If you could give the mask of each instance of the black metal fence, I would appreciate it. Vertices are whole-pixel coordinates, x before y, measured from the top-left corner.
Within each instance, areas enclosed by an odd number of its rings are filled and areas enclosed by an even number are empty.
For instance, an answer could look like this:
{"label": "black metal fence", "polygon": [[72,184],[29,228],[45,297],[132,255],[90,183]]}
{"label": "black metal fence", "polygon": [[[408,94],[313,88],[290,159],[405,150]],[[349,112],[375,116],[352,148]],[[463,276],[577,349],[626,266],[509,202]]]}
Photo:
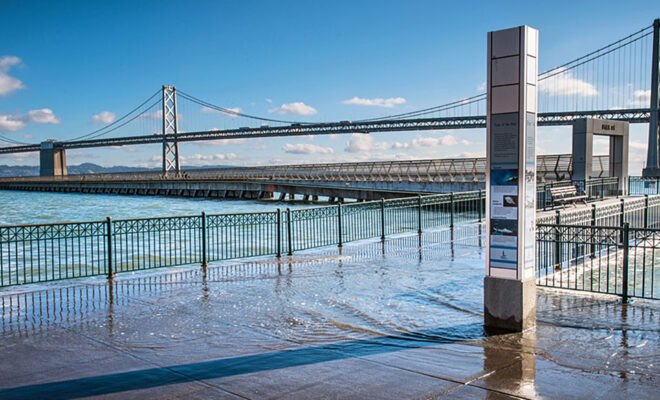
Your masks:
{"label": "black metal fence", "polygon": [[399,199],[346,204],[295,210],[251,213],[183,216],[157,218],[114,220],[36,225],[0,226],[0,286],[7,286],[102,275],[138,270],[257,256],[291,254],[296,251],[330,245],[341,245],[346,242],[412,231],[421,232],[425,229],[440,227],[452,227],[456,224],[481,221],[485,213],[485,191],[476,191]]}
{"label": "black metal fence", "polygon": [[660,178],[648,178],[637,176],[632,176],[628,178],[628,193],[631,195],[656,195],[660,194]]}
{"label": "black metal fence", "polygon": [[537,285],[549,287],[619,295],[626,301],[631,297],[654,299],[660,299],[657,286],[660,282],[660,230],[649,228],[632,228],[627,221],[623,226],[607,226],[544,224],[537,225],[536,273]]}

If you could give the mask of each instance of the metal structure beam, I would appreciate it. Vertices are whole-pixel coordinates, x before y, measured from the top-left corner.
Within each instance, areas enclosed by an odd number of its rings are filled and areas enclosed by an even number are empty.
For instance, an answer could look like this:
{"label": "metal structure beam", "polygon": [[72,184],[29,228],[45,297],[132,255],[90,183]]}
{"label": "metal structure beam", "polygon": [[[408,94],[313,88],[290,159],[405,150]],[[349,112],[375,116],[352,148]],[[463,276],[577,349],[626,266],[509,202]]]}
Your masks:
{"label": "metal structure beam", "polygon": [[180,165],[178,139],[178,129],[176,99],[176,88],[168,85],[162,85],[162,120],[163,124],[162,133],[163,148],[162,157],[163,173],[173,172],[179,173],[180,169]]}
{"label": "metal structure beam", "polygon": [[660,71],[660,19],[655,19],[653,26],[653,40],[651,78],[651,94],[650,107],[649,130],[649,135],[647,153],[647,164],[643,171],[643,176],[650,177],[660,177],[660,166],[658,162],[659,142],[659,137],[660,133],[658,124],[660,103],[659,95],[660,87],[660,81],[659,77]]}
{"label": "metal structure beam", "polygon": [[[447,129],[473,129],[486,127],[486,116],[469,116],[462,117],[425,118],[358,122],[342,122],[307,124],[302,125],[298,124],[281,126],[193,132],[161,134],[63,142],[59,142],[64,149],[72,149],[132,145],[167,143],[177,143],[176,152],[178,156],[178,143],[211,140],[268,137],[276,137],[331,134],[370,133],[402,131],[440,130]],[[626,121],[630,123],[646,123],[650,121],[651,109],[606,110],[571,112],[539,113],[537,121],[538,126],[571,126],[575,120],[585,118],[595,118]],[[40,151],[40,145],[36,144],[0,148],[0,154]]]}

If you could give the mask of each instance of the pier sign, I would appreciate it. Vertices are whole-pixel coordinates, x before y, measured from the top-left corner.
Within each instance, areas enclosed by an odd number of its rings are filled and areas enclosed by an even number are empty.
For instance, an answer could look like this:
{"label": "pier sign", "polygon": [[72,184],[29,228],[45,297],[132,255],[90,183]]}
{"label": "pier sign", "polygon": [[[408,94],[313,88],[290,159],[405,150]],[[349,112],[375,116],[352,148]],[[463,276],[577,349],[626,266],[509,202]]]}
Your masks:
{"label": "pier sign", "polygon": [[536,180],[535,175],[536,92],[537,66],[537,30],[524,26],[489,33],[487,152],[488,167],[487,171],[488,221],[489,225],[487,275],[501,278],[522,280],[532,273],[534,265]]}
{"label": "pier sign", "polygon": [[537,65],[538,33],[534,28],[523,26],[488,33],[487,152],[486,186],[487,196],[487,236],[486,276],[484,280],[484,324],[488,327],[516,331],[521,331],[535,324],[535,292],[534,269],[535,263],[536,161]]}

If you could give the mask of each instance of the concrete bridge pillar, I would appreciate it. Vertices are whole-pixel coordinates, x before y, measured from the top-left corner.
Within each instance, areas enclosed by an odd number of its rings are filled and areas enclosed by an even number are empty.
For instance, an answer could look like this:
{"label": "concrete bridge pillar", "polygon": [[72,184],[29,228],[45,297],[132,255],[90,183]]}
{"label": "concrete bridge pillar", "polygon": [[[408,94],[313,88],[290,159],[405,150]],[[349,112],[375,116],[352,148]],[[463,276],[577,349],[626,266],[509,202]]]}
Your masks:
{"label": "concrete bridge pillar", "polygon": [[609,165],[608,170],[609,176],[619,178],[619,192],[624,196],[627,189],[629,146],[629,123],[624,121],[618,121],[590,118],[575,120],[573,127],[573,147],[572,151],[573,169],[572,179],[576,181],[587,180],[592,177],[593,156],[593,135],[609,136]]}
{"label": "concrete bridge pillar", "polygon": [[62,144],[52,140],[41,142],[40,155],[40,176],[60,176],[67,175],[66,158],[65,150],[62,145]]}

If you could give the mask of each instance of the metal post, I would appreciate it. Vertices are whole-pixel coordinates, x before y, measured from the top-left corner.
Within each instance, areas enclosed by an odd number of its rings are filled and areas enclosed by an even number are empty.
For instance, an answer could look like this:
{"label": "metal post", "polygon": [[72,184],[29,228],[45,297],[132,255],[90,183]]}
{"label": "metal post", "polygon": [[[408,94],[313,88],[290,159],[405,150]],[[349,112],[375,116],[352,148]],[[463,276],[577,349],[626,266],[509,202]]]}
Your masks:
{"label": "metal post", "polygon": [[592,204],[591,223],[592,228],[591,233],[591,242],[590,251],[593,258],[595,255],[596,250],[595,239],[594,239],[596,235],[595,236],[596,229],[595,231],[596,221],[596,216],[597,211],[596,206],[595,204]]}
{"label": "metal post", "polygon": [[454,227],[454,195],[452,191],[450,194],[450,228],[453,229]]}
{"label": "metal post", "polygon": [[648,223],[649,215],[648,211],[649,205],[649,199],[648,194],[644,194],[645,198],[644,217],[644,226],[643,224],[644,229],[647,229],[648,227]]}
{"label": "metal post", "polygon": [[205,212],[202,212],[201,217],[201,230],[202,236],[201,241],[202,239],[202,267],[207,267],[207,231],[206,233],[207,220]]}
{"label": "metal post", "polygon": [[418,227],[418,234],[422,235],[422,199],[421,195],[418,195],[418,203],[417,207]]}
{"label": "metal post", "polygon": [[561,220],[560,210],[556,210],[555,222],[556,226],[555,231],[554,250],[555,258],[555,268],[561,268],[562,261],[561,246],[561,237],[559,227]]}
{"label": "metal post", "polygon": [[481,223],[483,219],[483,213],[482,209],[483,205],[483,191],[479,190],[478,210],[478,222]]}
{"label": "metal post", "polygon": [[385,237],[386,233],[385,228],[385,202],[384,198],[382,198],[380,207],[381,211],[381,240],[385,242]]}
{"label": "metal post", "polygon": [[628,259],[629,255],[629,224],[625,223],[623,226],[622,236],[623,254],[623,266],[622,289],[622,299],[623,303],[628,303],[628,283],[629,261]]}
{"label": "metal post", "polygon": [[653,40],[651,76],[651,93],[649,127],[649,136],[647,154],[647,160],[646,167],[643,171],[643,176],[658,177],[660,172],[658,162],[658,137],[659,133],[658,128],[659,110],[660,106],[658,93],[660,84],[659,76],[660,62],[660,19],[655,19],[653,25]]}
{"label": "metal post", "polygon": [[604,183],[602,178],[601,177],[600,184],[601,188],[600,189],[600,199],[603,200],[604,196]]}
{"label": "metal post", "polygon": [[112,226],[112,219],[108,216],[106,220],[107,240],[107,271],[108,279],[112,279],[113,275],[113,245],[112,241],[113,237]]}
{"label": "metal post", "polygon": [[277,253],[277,257],[280,258],[281,256],[281,210],[278,208],[276,212],[277,217],[276,218],[277,228],[276,241],[277,239],[276,247]]}
{"label": "metal post", "polygon": [[291,213],[289,208],[288,207],[286,211],[287,215],[287,232],[288,250],[288,254],[290,257],[293,253],[292,240],[292,228],[291,223],[292,225],[291,217]]}
{"label": "metal post", "polygon": [[338,225],[338,247],[342,247],[343,246],[342,239],[342,214],[341,209],[342,211],[342,207],[341,203],[338,203],[337,207]]}
{"label": "metal post", "polygon": [[620,221],[620,225],[623,225],[625,222],[625,200],[623,199],[621,199],[621,212]]}

